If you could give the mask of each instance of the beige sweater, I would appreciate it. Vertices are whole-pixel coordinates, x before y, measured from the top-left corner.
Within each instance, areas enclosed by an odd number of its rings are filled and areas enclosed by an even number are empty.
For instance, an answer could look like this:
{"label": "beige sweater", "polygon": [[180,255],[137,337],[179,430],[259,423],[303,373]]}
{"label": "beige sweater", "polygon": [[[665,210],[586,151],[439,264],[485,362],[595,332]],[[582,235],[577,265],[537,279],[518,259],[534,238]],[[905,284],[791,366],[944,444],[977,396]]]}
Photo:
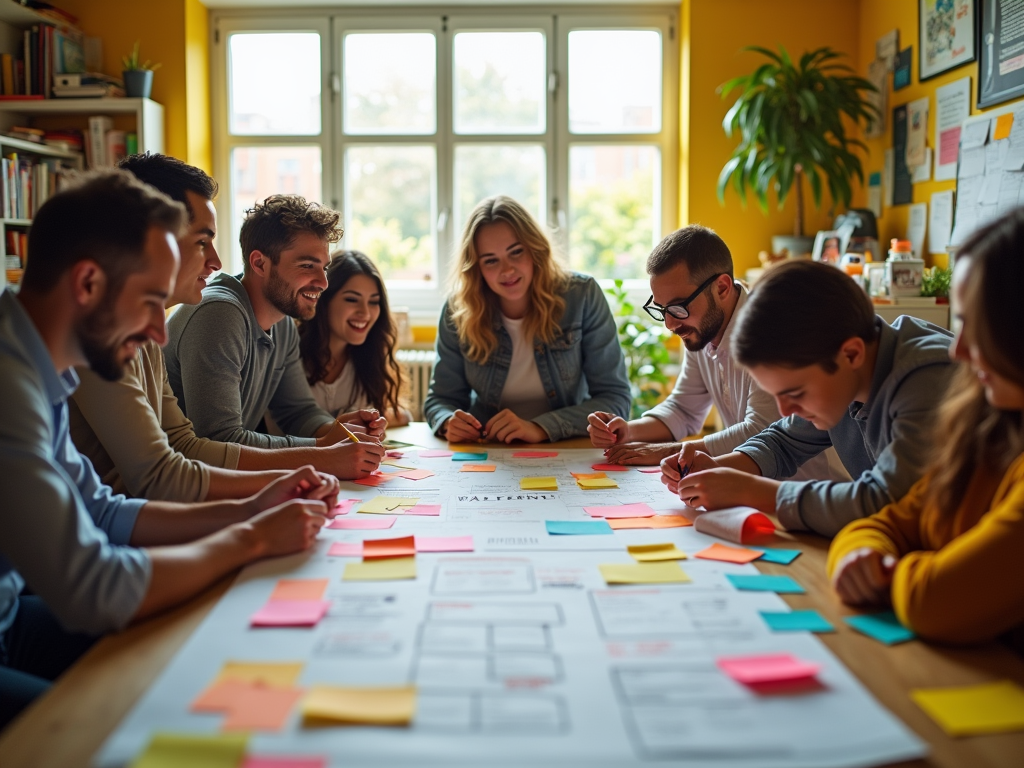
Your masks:
{"label": "beige sweater", "polygon": [[147,342],[127,367],[124,377],[116,382],[107,382],[90,370],[78,370],[82,382],[69,403],[71,436],[78,450],[90,459],[101,478],[116,491],[138,498],[184,502],[204,501],[209,489],[209,471],[206,465],[232,469],[237,468],[240,446],[197,437],[191,423],[181,410],[169,384],[162,351],[156,343]]}

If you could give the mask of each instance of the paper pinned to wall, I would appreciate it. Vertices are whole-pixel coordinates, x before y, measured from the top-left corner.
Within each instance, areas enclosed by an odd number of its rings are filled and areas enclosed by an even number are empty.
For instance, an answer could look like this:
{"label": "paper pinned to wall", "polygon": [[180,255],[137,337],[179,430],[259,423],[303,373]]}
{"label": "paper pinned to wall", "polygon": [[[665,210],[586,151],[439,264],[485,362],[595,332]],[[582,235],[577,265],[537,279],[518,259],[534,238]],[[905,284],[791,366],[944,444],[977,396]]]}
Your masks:
{"label": "paper pinned to wall", "polygon": [[926,97],[912,101],[907,106],[907,133],[905,153],[905,161],[908,169],[913,170],[925,163],[927,159],[926,148],[927,127],[930,98]]}
{"label": "paper pinned to wall", "polygon": [[895,153],[893,148],[888,148],[884,150],[884,159],[882,177],[882,190],[884,207],[893,207],[894,193],[895,159]]}
{"label": "paper pinned to wall", "polygon": [[915,258],[924,259],[925,236],[927,229],[928,212],[926,203],[918,203],[910,206],[906,236],[911,243],[912,248]]}
{"label": "paper pinned to wall", "polygon": [[953,216],[953,190],[932,193],[928,233],[928,252],[933,253],[945,253],[950,240]]}
{"label": "paper pinned to wall", "polygon": [[934,177],[936,181],[956,178],[957,162],[963,123],[970,115],[970,78],[966,77],[936,89],[936,104],[934,138],[933,145],[935,150]]}

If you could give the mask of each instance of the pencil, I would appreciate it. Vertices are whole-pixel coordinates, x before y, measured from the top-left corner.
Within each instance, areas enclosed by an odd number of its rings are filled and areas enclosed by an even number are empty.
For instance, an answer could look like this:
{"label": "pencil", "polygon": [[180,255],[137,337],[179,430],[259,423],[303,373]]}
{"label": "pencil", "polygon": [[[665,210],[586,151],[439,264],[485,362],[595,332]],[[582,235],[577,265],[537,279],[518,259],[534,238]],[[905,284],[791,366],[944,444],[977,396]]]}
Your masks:
{"label": "pencil", "polygon": [[360,442],[357,436],[351,431],[346,427],[346,425],[339,420],[337,423],[342,429],[350,440],[355,443]]}

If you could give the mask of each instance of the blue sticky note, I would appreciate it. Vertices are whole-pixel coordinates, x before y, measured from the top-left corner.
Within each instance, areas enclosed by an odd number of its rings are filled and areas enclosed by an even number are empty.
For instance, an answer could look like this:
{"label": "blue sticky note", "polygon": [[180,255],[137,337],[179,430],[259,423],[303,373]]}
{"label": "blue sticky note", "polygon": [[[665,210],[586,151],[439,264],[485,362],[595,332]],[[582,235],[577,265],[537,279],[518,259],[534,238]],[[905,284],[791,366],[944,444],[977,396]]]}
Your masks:
{"label": "blue sticky note", "polygon": [[778,632],[800,631],[819,632],[834,632],[835,630],[832,624],[825,619],[821,614],[814,610],[797,610],[788,612],[777,612],[761,611],[760,614],[771,630]]}
{"label": "blue sticky note", "polygon": [[605,519],[590,521],[556,521],[550,520],[546,521],[547,532],[551,535],[589,535],[612,534],[613,530]]}
{"label": "blue sticky note", "polygon": [[890,610],[882,613],[847,617],[843,620],[855,630],[887,645],[892,645],[904,642],[915,638],[916,634],[911,630],[903,626],[899,621],[894,612]]}
{"label": "blue sticky note", "polygon": [[452,455],[452,461],[482,461],[487,459],[488,455],[486,452],[457,452]]}
{"label": "blue sticky note", "polygon": [[748,575],[726,574],[726,577],[736,589],[754,591],[767,591],[779,593],[790,593],[803,594],[806,590],[790,577],[783,575]]}
{"label": "blue sticky note", "polygon": [[800,550],[771,549],[759,547],[747,547],[754,550],[764,552],[759,562],[769,562],[788,565],[801,554]]}

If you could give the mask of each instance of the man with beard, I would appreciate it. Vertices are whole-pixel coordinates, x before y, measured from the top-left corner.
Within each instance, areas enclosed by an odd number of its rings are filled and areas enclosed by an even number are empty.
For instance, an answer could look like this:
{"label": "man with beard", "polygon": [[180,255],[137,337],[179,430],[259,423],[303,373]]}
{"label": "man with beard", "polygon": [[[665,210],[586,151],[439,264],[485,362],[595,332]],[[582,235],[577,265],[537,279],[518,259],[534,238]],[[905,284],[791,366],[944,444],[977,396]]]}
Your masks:
{"label": "man with beard", "polygon": [[[90,459],[101,478],[117,492],[141,498],[191,502],[251,495],[282,474],[278,471],[240,471],[236,470],[289,470],[311,463],[318,469],[348,480],[366,475],[378,466],[380,446],[374,442],[342,443],[314,450],[299,448],[262,449],[198,437],[171,390],[160,344],[147,340],[127,366],[125,376],[113,383],[88,370],[78,371],[82,381],[70,404],[70,430],[76,448]],[[118,166],[184,205],[189,215],[188,229],[177,239],[181,267],[167,306],[199,304],[210,275],[223,266],[214,245],[217,223],[213,201],[219,185],[200,169],[172,157],[149,153],[126,158]]]}
{"label": "man with beard", "polygon": [[116,379],[142,343],[166,340],[164,304],[173,287],[180,260],[175,239],[185,220],[184,208],[123,172],[110,170],[85,175],[77,185],[55,195],[39,209],[28,238],[32,253],[19,294],[0,293],[0,499],[0,728],[42,692],[101,635],[185,601],[236,568],[260,558],[297,553],[312,545],[338,490],[337,481],[306,467],[273,482],[259,493],[243,500],[186,504],[127,499],[104,486],[88,461],[77,452],[69,437],[67,400],[78,382],[72,367],[88,365],[105,378]]}
{"label": "man with beard", "polygon": [[[328,247],[342,236],[337,212],[296,195],[274,195],[249,210],[240,232],[240,242],[245,261],[242,278],[222,273],[209,282],[199,305],[182,307],[168,321],[169,341],[164,350],[169,380],[183,412],[192,422],[198,435],[215,440],[259,448],[302,448],[302,461],[317,464],[320,453],[315,449],[344,441],[345,433],[332,416],[318,407],[309,392],[299,354],[299,337],[293,319],[306,320],[313,318],[320,294],[327,286],[325,271],[330,258]],[[374,411],[365,424],[371,438],[380,437],[387,422]],[[286,436],[277,436],[258,431],[267,410]],[[377,444],[370,469],[375,469],[384,452]],[[360,418],[358,413],[339,416],[339,421],[350,422]]]}
{"label": "man with beard", "polygon": [[[590,414],[588,430],[595,447],[603,448],[611,464],[655,465],[681,451],[680,438],[699,434],[713,404],[726,428],[699,440],[688,441],[699,451],[714,456],[727,453],[780,418],[773,397],[761,390],[749,374],[730,357],[729,344],[734,317],[747,300],[747,288],[733,278],[733,262],[727,245],[712,229],[692,224],[670,234],[657,245],[646,262],[652,293],[644,309],[680,338],[686,350],[683,366],[673,391],[665,401],[631,422],[604,412]],[[801,467],[801,476],[812,478],[843,477],[842,471],[830,469],[828,455],[822,454]]]}

